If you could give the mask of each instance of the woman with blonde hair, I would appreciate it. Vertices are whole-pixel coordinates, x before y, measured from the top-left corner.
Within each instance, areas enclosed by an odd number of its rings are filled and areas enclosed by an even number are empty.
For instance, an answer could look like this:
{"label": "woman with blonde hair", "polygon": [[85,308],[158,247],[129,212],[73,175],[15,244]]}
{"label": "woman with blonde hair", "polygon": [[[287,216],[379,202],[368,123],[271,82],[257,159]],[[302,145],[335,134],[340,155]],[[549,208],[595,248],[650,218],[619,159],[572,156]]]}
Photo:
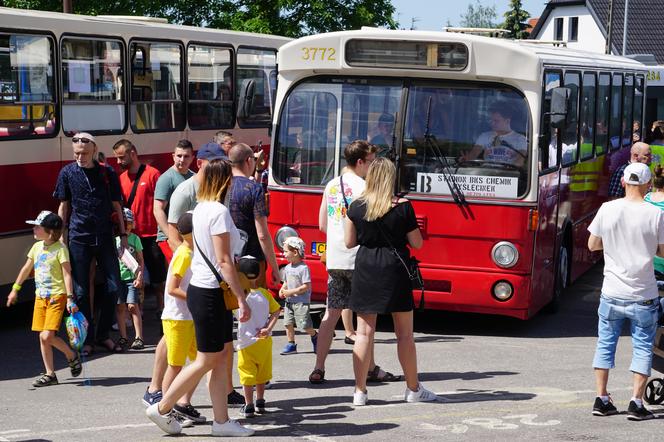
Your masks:
{"label": "woman with blonde hair", "polygon": [[350,309],[357,313],[357,327],[355,343],[353,350],[353,364],[355,376],[355,388],[353,403],[357,406],[366,405],[368,399],[366,383],[374,337],[377,314],[392,314],[397,340],[398,357],[404,373],[407,387],[403,398],[408,402],[437,401],[437,396],[419,384],[415,343],[413,335],[413,301],[411,280],[404,263],[409,262],[410,254],[408,246],[419,250],[423,242],[412,205],[408,200],[394,196],[396,172],[394,164],[386,158],[377,158],[368,169],[365,192],[349,206],[345,228],[345,243],[349,249],[359,244],[351,286]]}
{"label": "woman with blonde hair", "polygon": [[[250,436],[255,431],[240,425],[237,421],[229,419],[227,402],[226,377],[227,352],[232,352],[232,312],[226,308],[215,272],[220,274],[238,300],[240,321],[245,322],[250,319],[251,311],[246,301],[235,266],[234,255],[241,253],[244,244],[231,218],[229,210],[222,203],[228,190],[232,173],[230,164],[226,161],[208,163],[204,171],[203,179],[197,194],[198,204],[194,210],[192,219],[195,248],[191,265],[192,276],[187,291],[187,304],[194,322],[197,348],[197,356],[194,362],[183,369],[170,386],[161,401],[148,407],[146,414],[159,428],[169,434],[179,434],[182,427],[172,412],[173,407],[181,396],[196,386],[205,373],[210,372],[209,389],[213,411],[212,436]],[[209,260],[208,264],[203,255]]]}

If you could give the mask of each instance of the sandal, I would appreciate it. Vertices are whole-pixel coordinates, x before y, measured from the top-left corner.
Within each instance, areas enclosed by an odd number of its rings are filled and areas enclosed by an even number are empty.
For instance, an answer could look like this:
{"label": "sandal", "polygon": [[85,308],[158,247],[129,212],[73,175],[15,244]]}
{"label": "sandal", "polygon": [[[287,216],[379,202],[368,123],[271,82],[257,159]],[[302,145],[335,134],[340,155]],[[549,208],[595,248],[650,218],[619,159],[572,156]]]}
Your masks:
{"label": "sandal", "polygon": [[35,387],[41,387],[53,385],[57,385],[58,384],[58,380],[54,372],[52,375],[46,374],[44,373],[38,378],[34,381],[32,385]]}
{"label": "sandal", "polygon": [[75,358],[70,361],[68,361],[68,365],[70,369],[72,377],[77,377],[81,374],[82,370],[82,365],[81,360],[79,354],[76,354]]}
{"label": "sandal", "polygon": [[390,372],[384,371],[379,367],[381,366],[376,365],[373,370],[369,371],[367,378],[367,382],[397,382],[402,380],[402,376],[398,375],[394,375]]}
{"label": "sandal", "polygon": [[110,353],[119,353],[123,351],[123,349],[121,346],[114,342],[109,338],[103,341],[99,341],[98,340],[97,345],[103,348]]}
{"label": "sandal", "polygon": [[127,339],[123,337],[121,337],[116,341],[116,345],[118,345],[122,347],[124,351],[129,345],[129,343]]}
{"label": "sandal", "polygon": [[133,350],[141,350],[145,348],[144,341],[140,338],[135,338],[130,348]]}
{"label": "sandal", "polygon": [[309,382],[312,384],[321,384],[325,382],[325,371],[320,369],[314,369],[310,375],[309,378]]}

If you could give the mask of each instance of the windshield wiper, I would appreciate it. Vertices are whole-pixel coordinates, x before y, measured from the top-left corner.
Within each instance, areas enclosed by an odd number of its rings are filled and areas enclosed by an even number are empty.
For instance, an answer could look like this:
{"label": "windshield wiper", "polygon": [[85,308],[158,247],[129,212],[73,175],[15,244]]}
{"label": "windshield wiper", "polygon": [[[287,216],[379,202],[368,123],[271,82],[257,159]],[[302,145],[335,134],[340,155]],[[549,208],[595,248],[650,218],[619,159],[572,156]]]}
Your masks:
{"label": "windshield wiper", "polygon": [[451,195],[458,206],[467,206],[468,204],[464,195],[453,176],[449,162],[447,158],[443,153],[438,144],[435,136],[430,134],[430,121],[432,102],[432,98],[430,95],[428,99],[425,131],[424,136],[426,143],[426,148],[429,148],[432,152],[435,158],[440,164],[443,177],[450,190]]}

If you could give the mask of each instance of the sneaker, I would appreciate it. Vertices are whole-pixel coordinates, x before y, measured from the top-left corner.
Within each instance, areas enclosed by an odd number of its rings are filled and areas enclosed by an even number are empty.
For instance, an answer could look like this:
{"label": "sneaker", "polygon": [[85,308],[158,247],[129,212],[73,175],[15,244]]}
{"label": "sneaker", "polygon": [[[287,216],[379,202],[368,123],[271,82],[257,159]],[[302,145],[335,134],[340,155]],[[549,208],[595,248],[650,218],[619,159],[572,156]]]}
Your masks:
{"label": "sneaker", "polygon": [[611,397],[609,395],[609,401],[605,404],[600,397],[596,397],[593,407],[592,414],[596,416],[608,416],[618,414],[618,410],[616,408],[613,404]]}
{"label": "sneaker", "polygon": [[160,428],[160,429],[168,434],[178,434],[182,432],[182,427],[180,423],[176,418],[174,413],[170,412],[164,415],[160,414],[158,408],[158,402],[149,406],[146,410],[146,414],[148,418]]}
{"label": "sneaker", "polygon": [[257,399],[256,402],[256,409],[257,413],[262,414],[266,413],[266,403],[265,399]]}
{"label": "sneaker", "polygon": [[213,421],[211,435],[221,437],[246,437],[254,435],[255,430],[248,428],[243,426],[235,420],[229,419],[228,421],[222,424]]}
{"label": "sneaker", "polygon": [[297,344],[288,342],[286,345],[283,349],[280,354],[283,355],[293,354],[297,353]]}
{"label": "sneaker", "polygon": [[193,427],[195,423],[191,420],[183,417],[179,415],[175,414],[175,418],[180,424],[182,428],[188,428]]}
{"label": "sneaker", "polygon": [[255,409],[254,404],[246,404],[241,407],[240,412],[244,418],[250,418],[255,417]]}
{"label": "sneaker", "polygon": [[419,383],[417,391],[413,391],[407,388],[406,389],[404,395],[404,400],[409,403],[418,402],[426,402],[437,401],[438,399],[437,395],[423,387],[421,383]]}
{"label": "sneaker", "polygon": [[227,401],[229,407],[239,407],[245,405],[245,400],[243,395],[238,393],[237,391],[233,390],[232,392],[228,394]]}
{"label": "sneaker", "polygon": [[161,390],[157,390],[156,392],[150,393],[149,390],[149,386],[146,390],[142,399],[142,403],[147,407],[148,407],[161,401],[163,394]]}
{"label": "sneaker", "polygon": [[356,406],[363,406],[367,404],[368,398],[368,393],[366,392],[358,391],[356,390],[353,395],[353,405]]}
{"label": "sneaker", "polygon": [[184,406],[176,404],[173,409],[177,416],[181,417],[181,418],[190,420],[195,423],[206,423],[206,417],[201,415],[191,404],[184,405]]}
{"label": "sneaker", "polygon": [[654,419],[655,417],[653,413],[648,410],[642,405],[640,407],[632,400],[629,404],[627,412],[628,414],[627,420],[639,421]]}
{"label": "sneaker", "polygon": [[265,384],[265,389],[267,390],[271,389],[273,385],[270,381],[266,381]]}
{"label": "sneaker", "polygon": [[311,336],[311,340],[313,348],[313,353],[316,354],[317,352],[317,347],[318,333],[317,333],[313,336]]}

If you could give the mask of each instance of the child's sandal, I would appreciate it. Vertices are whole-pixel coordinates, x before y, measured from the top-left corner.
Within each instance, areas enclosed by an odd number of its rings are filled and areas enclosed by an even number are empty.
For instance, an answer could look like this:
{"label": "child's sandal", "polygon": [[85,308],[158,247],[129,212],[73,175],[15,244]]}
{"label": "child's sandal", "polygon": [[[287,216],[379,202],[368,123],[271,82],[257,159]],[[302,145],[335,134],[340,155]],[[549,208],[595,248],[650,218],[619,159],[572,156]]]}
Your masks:
{"label": "child's sandal", "polygon": [[122,347],[123,351],[129,346],[129,343],[127,339],[123,337],[121,337],[116,341],[116,345]]}
{"label": "child's sandal", "polygon": [[144,343],[142,339],[140,338],[135,338],[130,348],[133,350],[140,350],[144,349]]}
{"label": "child's sandal", "polygon": [[57,377],[56,376],[54,372],[52,375],[47,374],[43,374],[38,378],[34,381],[32,385],[35,387],[41,387],[53,385],[57,385],[58,383]]}
{"label": "child's sandal", "polygon": [[77,353],[75,357],[75,358],[70,361],[68,361],[68,365],[70,369],[72,377],[77,377],[81,374],[82,370],[82,365],[80,357],[78,353]]}

